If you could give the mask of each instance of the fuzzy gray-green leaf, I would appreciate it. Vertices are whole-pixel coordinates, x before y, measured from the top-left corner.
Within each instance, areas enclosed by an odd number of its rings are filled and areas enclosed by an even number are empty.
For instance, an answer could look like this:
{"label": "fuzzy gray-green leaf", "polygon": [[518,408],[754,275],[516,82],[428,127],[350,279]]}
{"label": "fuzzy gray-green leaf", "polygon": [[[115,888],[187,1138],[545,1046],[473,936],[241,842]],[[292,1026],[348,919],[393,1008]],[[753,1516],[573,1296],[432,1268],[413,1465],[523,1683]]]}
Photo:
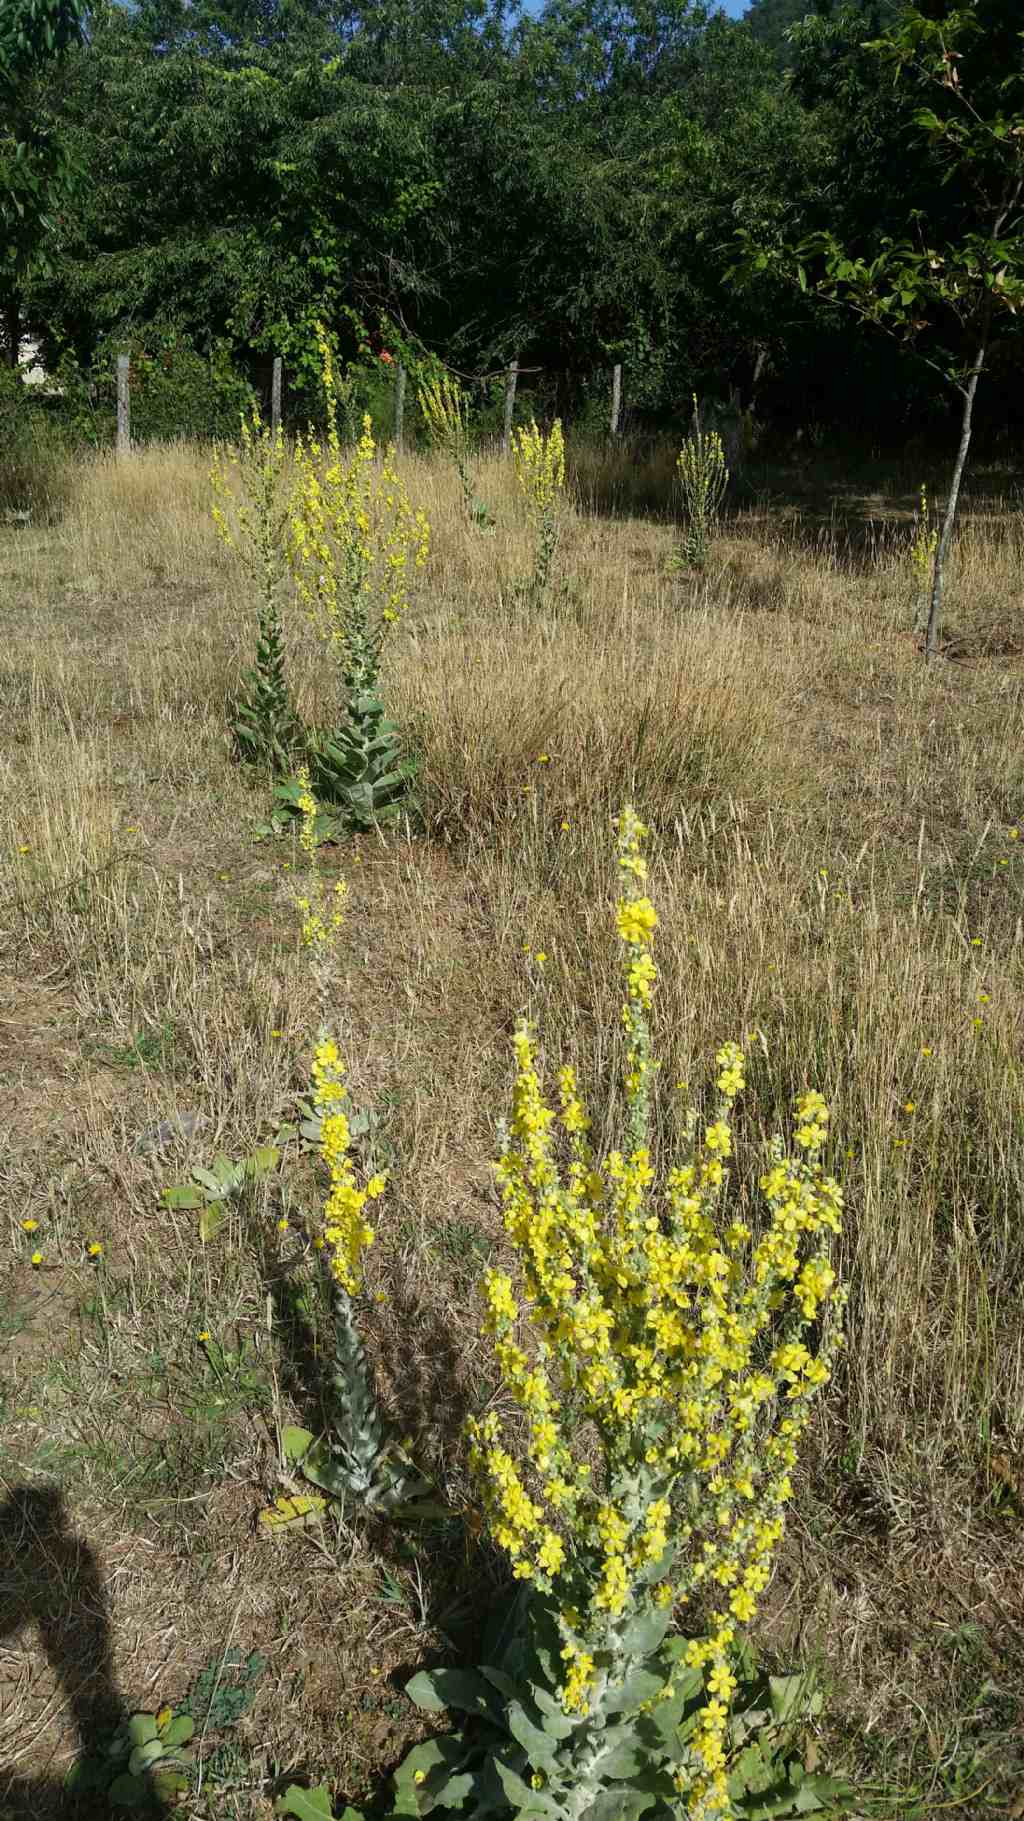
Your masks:
{"label": "fuzzy gray-green leaf", "polygon": [[666,1685],[666,1676],[639,1664],[629,1671],[620,1687],[607,1692],[602,1702],[602,1710],[609,1713],[635,1712],[640,1706],[656,1697]]}
{"label": "fuzzy gray-green leaf", "polygon": [[128,1761],[128,1773],[133,1776],[138,1776],[162,1758],[164,1754],[164,1745],[158,1738],[136,1746],[133,1750]]}
{"label": "fuzzy gray-green leaf", "polygon": [[532,1721],[519,1700],[513,1700],[506,1709],[505,1722],[511,1735],[524,1750],[534,1770],[543,1770],[550,1768],[555,1763],[557,1740]]}
{"label": "fuzzy gray-green leaf", "polygon": [[327,1786],[320,1786],[312,1790],[306,1790],[291,1784],[274,1803],[274,1811],[277,1815],[294,1817],[296,1821],[329,1821],[333,1813],[333,1804]]}
{"label": "fuzzy gray-green leaf", "polygon": [[587,1821],[636,1821],[653,1804],[654,1798],[647,1792],[633,1790],[624,1784],[616,1787],[598,1792],[588,1807]]}
{"label": "fuzzy gray-green leaf", "polygon": [[295,1425],[285,1425],[281,1432],[281,1445],[284,1459],[291,1464],[301,1462],[313,1444],[314,1438],[313,1432]]}
{"label": "fuzzy gray-green leaf", "polygon": [[421,1708],[429,1712],[439,1712],[448,1709],[455,1709],[488,1718],[494,1718],[493,1696],[485,1679],[475,1671],[456,1668],[443,1668],[437,1670],[420,1672],[405,1685],[405,1693]]}
{"label": "fuzzy gray-green leaf", "polygon": [[671,1615],[667,1608],[658,1608],[649,1612],[639,1614],[624,1625],[620,1634],[620,1648],[625,1655],[644,1658],[650,1655],[658,1648],[666,1634]]}
{"label": "fuzzy gray-green leaf", "polygon": [[162,1736],[165,1747],[170,1748],[186,1744],[193,1736],[195,1729],[195,1723],[191,1715],[183,1714],[176,1714],[166,1728]]}
{"label": "fuzzy gray-green leaf", "polygon": [[467,1758],[467,1749],[460,1733],[424,1740],[409,1752],[395,1772],[392,1817],[415,1817],[427,1814],[437,1806],[459,1808],[472,1789],[475,1779],[471,1776],[465,1782],[462,1768]]}
{"label": "fuzzy gray-green leaf", "polygon": [[506,1797],[523,1814],[537,1814],[545,1816],[558,1817],[559,1805],[542,1791],[535,1791],[513,1770],[499,1759],[496,1763],[496,1770]]}
{"label": "fuzzy gray-green leaf", "polygon": [[165,1206],[170,1209],[187,1209],[192,1210],[203,1206],[205,1198],[198,1189],[184,1185],[176,1185],[164,1189],[160,1195]]}

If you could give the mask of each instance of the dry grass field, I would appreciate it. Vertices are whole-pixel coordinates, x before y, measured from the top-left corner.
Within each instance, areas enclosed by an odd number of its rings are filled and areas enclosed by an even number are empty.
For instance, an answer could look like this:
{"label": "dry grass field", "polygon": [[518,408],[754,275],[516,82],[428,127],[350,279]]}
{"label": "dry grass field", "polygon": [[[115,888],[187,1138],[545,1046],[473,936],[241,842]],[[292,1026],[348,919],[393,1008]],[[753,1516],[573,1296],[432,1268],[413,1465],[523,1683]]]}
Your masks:
{"label": "dry grass field", "polygon": [[[650,829],[651,895],[658,908],[659,1152],[672,1158],[674,1081],[703,1084],[722,1040],[758,1031],[740,1119],[736,1195],[745,1198],[796,1091],[817,1085],[835,1108],[834,1163],[848,1198],[840,1266],[851,1286],[848,1353],[808,1436],[791,1523],[753,1641],[773,1664],[817,1664],[828,1693],[816,1749],[875,1791],[865,1815],[1024,1814],[1024,516],[1004,475],[976,476],[953,564],[944,655],[926,667],[913,638],[907,526],[919,472],[844,484],[839,467],[771,472],[726,521],[703,578],[671,574],[670,459],[578,456],[554,585],[544,608],[527,610],[513,590],[531,548],[501,462],[483,463],[477,485],[498,519],[490,535],[465,520],[454,473],[410,454],[402,473],[433,524],[434,554],[386,661],[387,706],[421,757],[421,822],[323,850],[351,887],[333,988],[333,1017],[357,1102],[374,1110],[390,1183],[380,1210],[363,1324],[385,1406],[462,1517],[415,1534],[342,1514],[284,1544],[260,1539],[256,1513],[289,1483],[278,1444],[282,1423],[319,1428],[318,1325],[295,1219],[317,1196],[310,1159],[295,1154],[206,1245],[191,1211],[168,1212],[159,1193],[220,1150],[238,1159],[271,1137],[307,1086],[317,1007],[289,890],[303,856],[293,839],[253,841],[270,803],[267,782],[232,761],[225,704],[255,637],[246,577],[209,522],[208,453],[182,446],[76,464],[55,517],[0,529],[0,1172],[0,1816],[56,1816],[63,1773],[117,1711],[179,1699],[209,1664],[230,1684],[232,1651],[265,1659],[239,1723],[210,1739],[188,1816],[269,1816],[278,1778],[328,1777],[339,1800],[367,1800],[423,1723],[400,1690],[415,1668],[470,1655],[483,1607],[505,1591],[473,1515],[459,1426],[495,1393],[494,1366],[480,1335],[479,1271],[505,1247],[489,1166],[513,1078],[509,1038],[520,1009],[538,1018],[548,1067],[574,1060],[603,1146],[619,1132],[621,1043],[612,818],[630,797]],[[325,710],[321,651],[296,616],[288,625],[302,710]],[[153,1151],[153,1127],[192,1114],[195,1130]]]}

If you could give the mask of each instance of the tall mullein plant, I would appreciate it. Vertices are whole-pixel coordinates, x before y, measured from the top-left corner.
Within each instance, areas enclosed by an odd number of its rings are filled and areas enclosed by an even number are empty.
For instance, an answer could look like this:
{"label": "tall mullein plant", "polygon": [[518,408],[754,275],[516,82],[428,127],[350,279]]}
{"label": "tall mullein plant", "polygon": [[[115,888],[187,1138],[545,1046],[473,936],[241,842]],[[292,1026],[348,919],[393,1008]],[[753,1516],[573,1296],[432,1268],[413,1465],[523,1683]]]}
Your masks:
{"label": "tall mullein plant", "polygon": [[513,434],[512,451],[515,476],[535,538],[534,571],[529,590],[537,600],[542,599],[547,590],[559,539],[559,504],[565,481],[565,451],[561,421],[557,418],[546,436],[532,419],[529,427],[521,426]]}
{"label": "tall mullein plant", "polygon": [[422,1501],[431,1484],[418,1473],[404,1446],[388,1429],[378,1403],[371,1370],[356,1321],[356,1301],[363,1289],[362,1260],[375,1235],[367,1219],[367,1204],[379,1199],[386,1189],[386,1174],[374,1172],[361,1188],[352,1155],[354,1133],[350,1098],[344,1083],[345,1070],[335,1041],[322,1034],[313,1059],[314,1107],[319,1153],[330,1179],[321,1229],[314,1242],[324,1263],[332,1327],[328,1388],[332,1419],[326,1439],[310,1447],[297,1464],[306,1477],[334,1497],[349,1497],[366,1511],[380,1516],[411,1517],[447,1515]]}
{"label": "tall mullein plant", "polygon": [[714,528],[729,479],[722,440],[717,430],[704,431],[701,426],[697,397],[693,396],[693,430],[678,454],[676,464],[686,517],[682,548],[683,561],[698,570],[703,570],[707,561],[710,537]]}
{"label": "tall mullein plant", "polygon": [[300,599],[338,667],[340,685],[337,720],[309,744],[311,780],[318,798],[341,806],[352,826],[364,829],[397,816],[406,803],[416,766],[403,752],[397,726],[386,718],[380,691],[381,658],[388,635],[408,609],[412,578],[427,562],[431,533],[424,513],[412,509],[389,447],[379,458],[369,415],[364,417],[361,437],[350,459],[344,460],[338,425],[338,394],[329,342],[322,328],[318,329],[327,417],[325,440],[311,431],[296,442],[296,482],[290,505],[288,552]]}
{"label": "tall mullein plant", "polygon": [[[505,1391],[521,1415],[526,1451],[517,1453],[496,1410],[469,1422],[470,1458],[493,1539],[546,1614],[558,1647],[534,1653],[534,1682],[515,1691],[517,1741],[542,1736],[528,1781],[508,1757],[497,1774],[516,1811],[566,1819],[635,1813],[639,1786],[659,1796],[658,1812],[707,1820],[732,1813],[729,1751],[739,1632],[755,1617],[782,1531],[799,1441],[817,1391],[828,1382],[841,1336],[842,1293],[829,1258],[829,1240],[840,1228],[841,1193],[821,1164],[829,1110],[814,1090],[796,1101],[795,1152],[775,1140],[761,1186],[766,1212],[758,1233],[723,1207],[732,1150],[732,1108],[744,1085],[744,1053],[734,1042],[717,1052],[716,1114],[702,1126],[688,1105],[686,1154],[656,1192],[649,1139],[653,1072],[649,1027],[657,914],[645,891],[644,828],[628,807],[618,822],[621,892],[616,921],[625,956],[627,1150],[613,1150],[599,1166],[587,1139],[590,1124],[570,1065],[558,1072],[558,1112],[544,1102],[531,1027],[517,1028],[514,1111],[497,1168],[507,1230],[519,1262],[518,1278],[497,1270],[486,1274],[487,1324]],[[684,1625],[700,1594],[709,1612],[700,1630],[676,1647],[667,1635],[674,1614]],[[560,1126],[568,1167],[555,1155]]]}
{"label": "tall mullein plant", "polygon": [[249,419],[241,421],[240,446],[230,453],[217,446],[210,474],[213,502],[211,514],[221,540],[241,557],[256,587],[259,617],[255,665],[245,673],[229,710],[229,728],[239,757],[246,761],[265,764],[278,773],[288,770],[292,755],[304,742],[304,729],[293,704],[285,671],[285,648],[282,621],[282,596],[289,573],[283,550],[289,510],[285,492],[286,451],[282,430],[267,427],[254,403]]}
{"label": "tall mullein plant", "polygon": [[928,614],[930,584],[939,537],[938,526],[931,526],[929,505],[926,486],[921,484],[919,506],[915,514],[914,533],[910,548],[910,559],[915,581],[915,607],[913,630],[916,634],[925,630]]}
{"label": "tall mullein plant", "polygon": [[312,1064],[313,1092],[301,1133],[315,1143],[329,1185],[318,1230],[311,1237],[322,1264],[331,1324],[326,1390],[331,1419],[327,1434],[319,1443],[306,1431],[292,1431],[306,1444],[290,1457],[307,1479],[333,1497],[348,1497],[368,1511],[391,1514],[404,1511],[429,1488],[395,1438],[390,1436],[377,1400],[372,1372],[358,1329],[355,1304],[363,1289],[363,1259],[375,1236],[367,1208],[385,1194],[387,1176],[375,1169],[361,1187],[353,1153],[370,1123],[366,1113],[356,1114],[345,1081],[345,1066],[328,1025],[331,985],[348,892],[347,882],[339,879],[329,887],[320,873],[316,832],[318,807],[306,767],[299,771],[300,846],[306,863],[306,880],[291,894],[300,918],[301,940],[315,988],[320,1023]]}
{"label": "tall mullein plant", "polygon": [[465,395],[457,380],[446,373],[439,373],[427,380],[417,391],[419,407],[432,447],[444,454],[454,463],[460,481],[466,513],[471,522],[481,529],[487,529],[495,523],[486,505],[477,497],[468,466],[469,440]]}

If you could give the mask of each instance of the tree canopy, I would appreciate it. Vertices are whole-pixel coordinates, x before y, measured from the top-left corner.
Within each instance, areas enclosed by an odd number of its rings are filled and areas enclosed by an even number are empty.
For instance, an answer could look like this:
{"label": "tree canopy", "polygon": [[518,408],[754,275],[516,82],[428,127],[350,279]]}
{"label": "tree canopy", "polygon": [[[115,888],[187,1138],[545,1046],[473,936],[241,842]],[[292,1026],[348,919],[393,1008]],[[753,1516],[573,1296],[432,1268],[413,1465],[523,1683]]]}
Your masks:
{"label": "tree canopy", "polygon": [[[201,349],[223,339],[243,362],[278,352],[299,365],[318,317],[344,337],[387,325],[464,373],[486,373],[517,355],[560,404],[580,408],[621,360],[632,410],[655,420],[679,413],[695,389],[760,397],[773,409],[866,424],[884,402],[893,423],[940,409],[925,376],[813,293],[801,294],[767,270],[754,286],[735,283],[737,233],[765,243],[829,232],[864,259],[887,237],[964,233],[975,205],[971,185],[913,125],[914,99],[865,45],[900,14],[897,0],[756,0],[740,23],[700,0],[552,0],[536,15],[503,0],[144,0],[131,8],[94,0],[84,32],[70,0],[19,0],[22,21],[5,54],[11,64],[35,46],[19,106],[41,170],[35,212],[6,207],[5,283],[20,323],[42,337],[50,356],[63,344],[85,357],[105,335],[172,323]],[[988,109],[1024,54],[1014,0],[923,1],[930,19],[970,12],[972,91]],[[0,185],[13,169],[9,130],[0,144]],[[24,27],[47,11],[43,36]]]}

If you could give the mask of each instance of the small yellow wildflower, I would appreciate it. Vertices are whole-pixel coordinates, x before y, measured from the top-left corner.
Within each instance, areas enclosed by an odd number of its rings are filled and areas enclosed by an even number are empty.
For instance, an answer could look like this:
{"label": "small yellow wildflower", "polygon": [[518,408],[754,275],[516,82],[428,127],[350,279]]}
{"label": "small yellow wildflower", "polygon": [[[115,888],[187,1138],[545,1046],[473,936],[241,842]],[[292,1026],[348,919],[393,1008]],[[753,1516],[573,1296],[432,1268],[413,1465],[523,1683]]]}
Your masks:
{"label": "small yellow wildflower", "polygon": [[649,899],[642,897],[630,900],[621,900],[616,908],[618,935],[627,944],[645,945],[658,925],[658,915]]}
{"label": "small yellow wildflower", "polygon": [[211,1335],[210,1331],[204,1329],[197,1334],[197,1341],[202,1344],[211,1341]]}
{"label": "small yellow wildflower", "polygon": [[29,1234],[35,1232],[38,1228],[39,1222],[32,1218],[22,1220],[21,1224],[24,1231]]}
{"label": "small yellow wildflower", "polygon": [[33,1267],[39,1267],[43,1262],[44,1254],[40,1251],[34,1251],[31,1256],[31,1263]]}
{"label": "small yellow wildflower", "polygon": [[103,1247],[101,1243],[94,1240],[88,1245],[88,1255],[90,1258],[97,1259],[101,1257],[103,1253]]}

